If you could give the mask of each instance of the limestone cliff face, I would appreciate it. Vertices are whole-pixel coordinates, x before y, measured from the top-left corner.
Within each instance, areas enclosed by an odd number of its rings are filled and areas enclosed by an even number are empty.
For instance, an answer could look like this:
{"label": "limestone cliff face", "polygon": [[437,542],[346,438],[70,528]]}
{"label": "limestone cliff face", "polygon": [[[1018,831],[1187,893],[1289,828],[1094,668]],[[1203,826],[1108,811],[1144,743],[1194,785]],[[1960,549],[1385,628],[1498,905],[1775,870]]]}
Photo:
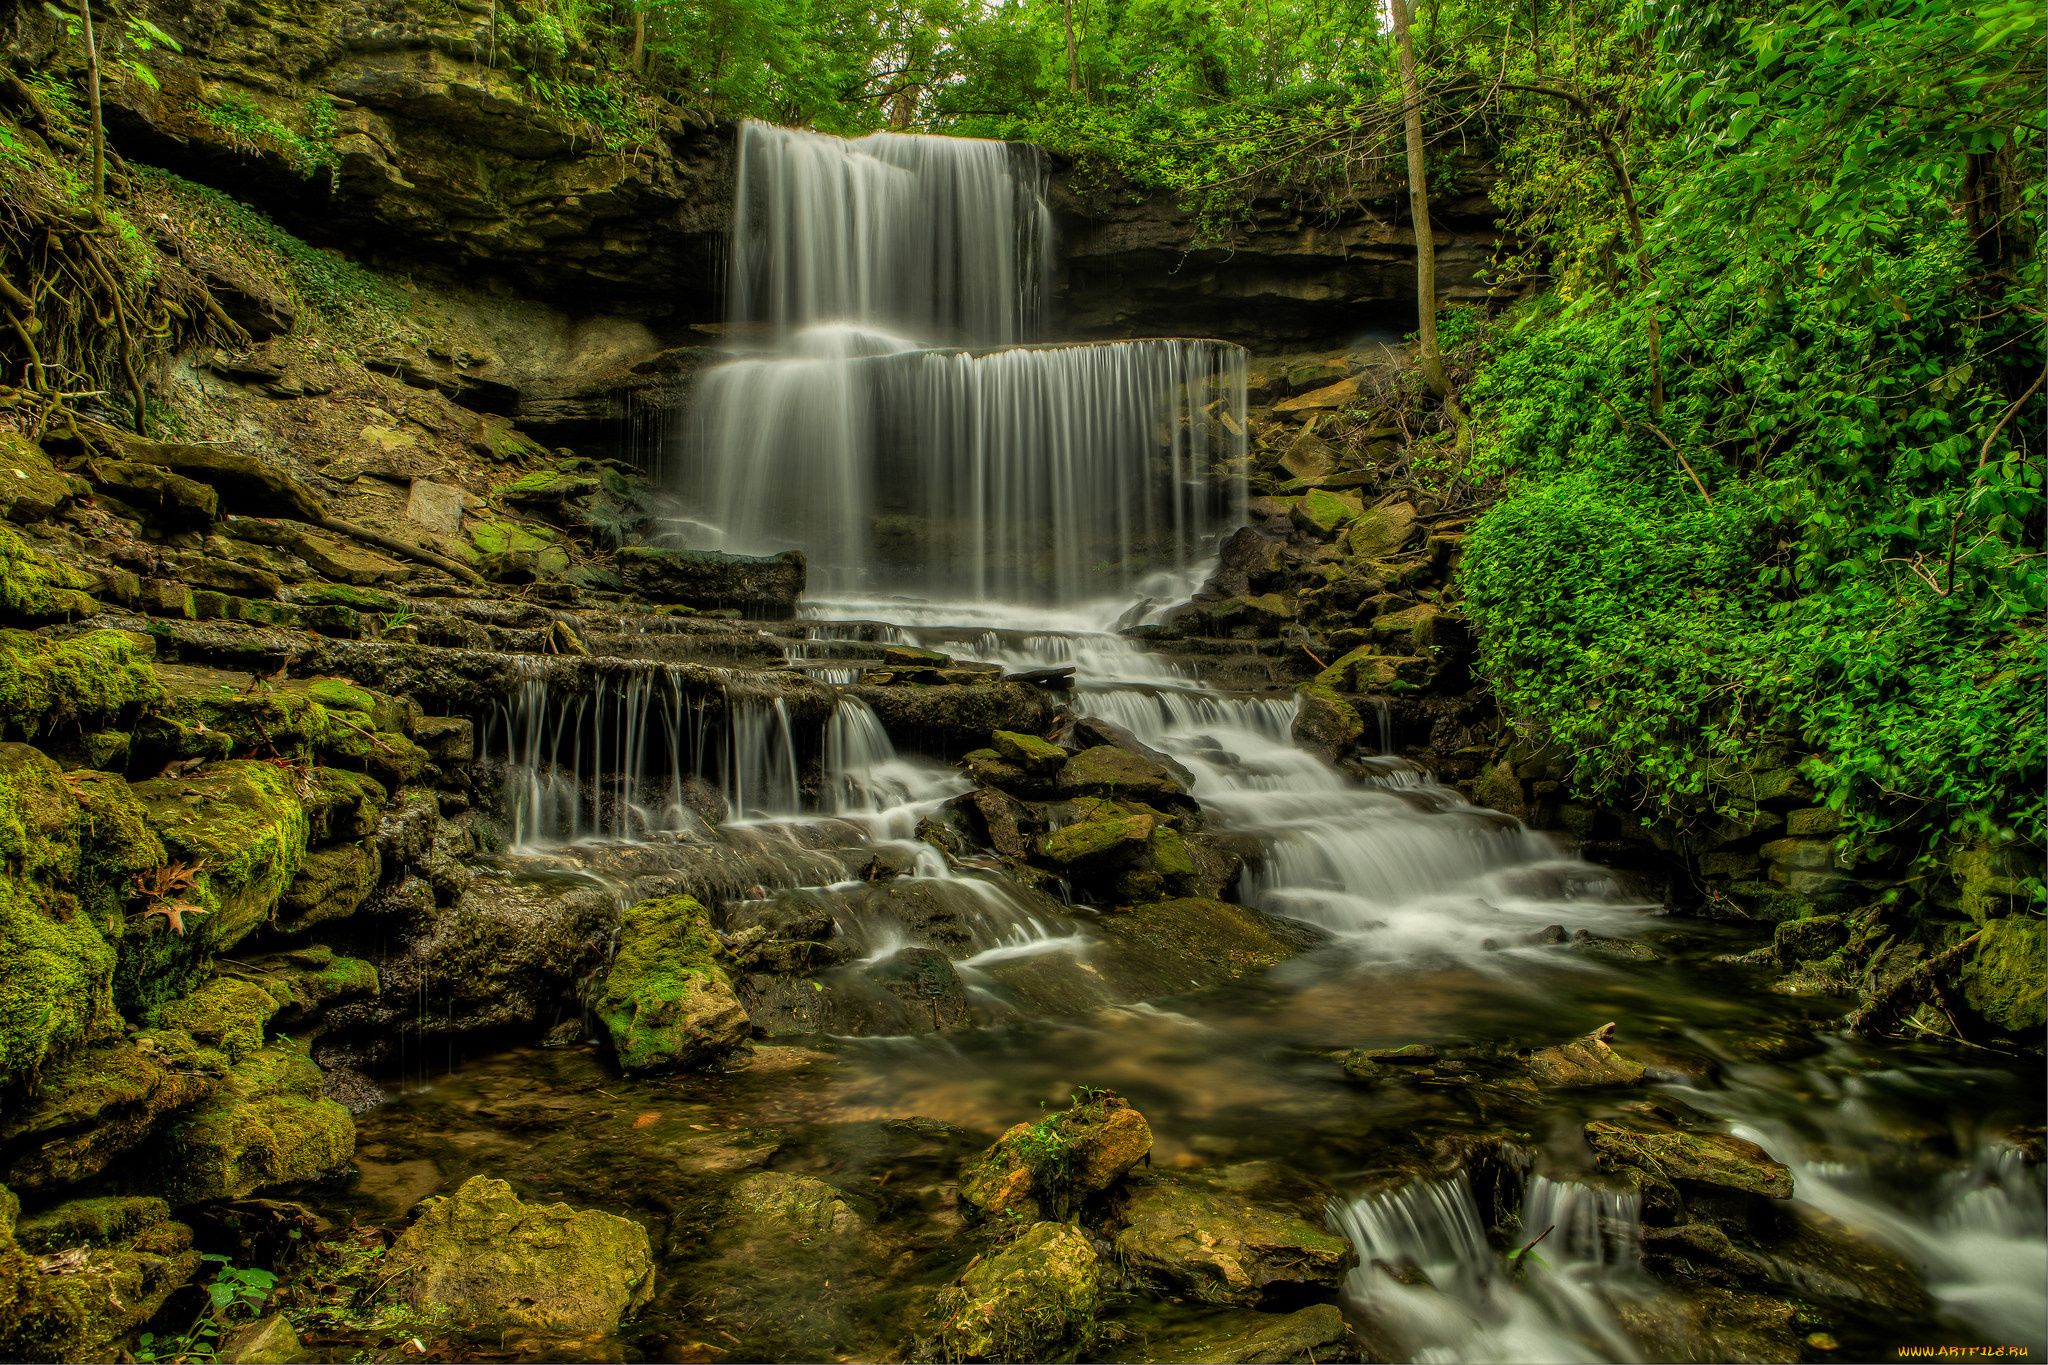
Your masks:
{"label": "limestone cliff face", "polygon": [[[503,383],[527,388],[526,369],[546,378],[542,420],[595,421],[593,404],[564,406],[564,376],[642,363],[719,320],[724,238],[732,192],[733,128],[697,122],[666,106],[601,131],[583,118],[535,99],[522,72],[552,63],[521,46],[518,27],[477,0],[425,4],[394,0],[320,0],[292,7],[189,0],[158,16],[184,49],[148,52],[157,86],[117,71],[108,84],[110,128],[122,151],[256,201],[297,231],[383,269],[543,305],[564,317],[497,326]],[[1055,176],[1064,265],[1059,334],[1092,338],[1211,334],[1270,351],[1343,344],[1366,334],[1406,331],[1415,322],[1413,240],[1402,183],[1369,186],[1361,207],[1331,217],[1264,199],[1228,248],[1208,244],[1176,198],[1061,169]],[[1485,297],[1479,277],[1496,239],[1486,165],[1474,159],[1438,201],[1439,285],[1452,300]],[[572,333],[596,315],[644,324],[624,353],[617,325],[587,345]],[[574,81],[574,50],[556,76]]]}
{"label": "limestone cliff face", "polygon": [[[1335,215],[1310,212],[1275,198],[1259,200],[1229,246],[1209,244],[1185,206],[1169,193],[1144,194],[1116,182],[1078,190],[1070,174],[1058,185],[1065,273],[1065,332],[1091,338],[1167,335],[1217,336],[1266,352],[1349,345],[1366,338],[1390,339],[1415,328],[1415,251],[1404,182],[1366,185],[1364,206]],[[1480,277],[1500,236],[1487,192],[1493,174],[1484,162],[1461,165],[1455,185],[1434,203],[1439,291],[1451,301],[1480,301],[1491,291]]]}
{"label": "limestone cliff face", "polygon": [[538,103],[514,69],[530,61],[484,4],[408,4],[401,0],[319,0],[289,8],[195,0],[158,16],[184,50],[148,53],[159,86],[123,75],[108,87],[110,128],[125,153],[253,198],[288,222],[371,263],[503,287],[583,313],[607,312],[686,321],[713,316],[718,254],[730,195],[730,135],[666,110],[645,113],[630,132],[600,138],[589,122]]}

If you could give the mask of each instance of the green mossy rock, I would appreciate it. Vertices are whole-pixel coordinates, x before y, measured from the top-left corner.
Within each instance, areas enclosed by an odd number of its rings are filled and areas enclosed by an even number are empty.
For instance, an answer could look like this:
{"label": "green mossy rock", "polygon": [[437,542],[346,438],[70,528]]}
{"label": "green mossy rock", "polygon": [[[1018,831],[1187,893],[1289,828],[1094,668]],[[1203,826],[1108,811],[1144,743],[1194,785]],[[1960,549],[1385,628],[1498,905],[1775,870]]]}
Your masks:
{"label": "green mossy rock", "polygon": [[116,1159],[142,1146],[168,1116],[214,1095],[227,1082],[228,1060],[217,1050],[201,1047],[180,1030],[148,1030],[132,1038],[95,1043],[43,1071],[41,1089],[30,1103],[14,1106],[0,1121],[0,1148],[5,1150],[4,1178],[13,1188],[34,1190],[70,1185],[97,1175]]}
{"label": "green mossy rock", "polygon": [[1530,1079],[1540,1087],[1548,1089],[1579,1089],[1640,1084],[1646,1073],[1646,1068],[1620,1055],[1608,1043],[1614,1025],[1607,1025],[1591,1034],[1566,1043],[1537,1050],[1526,1061]]}
{"label": "green mossy rock", "polygon": [[238,755],[271,754],[370,772],[388,786],[412,782],[427,765],[427,754],[403,734],[419,722],[418,705],[336,679],[306,679],[267,683],[252,692],[239,676],[213,669],[166,665],[157,669],[166,696],[162,708],[137,727],[136,744],[151,765],[184,758],[224,759]]}
{"label": "green mossy rock", "polygon": [[1056,1222],[1037,1223],[997,1253],[977,1261],[933,1306],[940,1323],[935,1336],[940,1358],[955,1361],[1047,1361],[1071,1359],[1088,1344],[1102,1299],[1103,1261],[1081,1229]]}
{"label": "green mossy rock", "polygon": [[1292,1213],[1259,1205],[1226,1191],[1205,1188],[1155,1172],[1136,1184],[1122,1213],[1128,1225],[1116,1236],[1116,1252],[1124,1267],[1162,1292],[1210,1304],[1249,1306],[1315,1289],[1333,1290],[1358,1259],[1350,1244]]}
{"label": "green mossy rock", "polygon": [[0,730],[33,737],[77,729],[97,730],[131,723],[137,712],[160,703],[163,692],[149,664],[155,645],[146,637],[109,629],[58,640],[16,630],[0,630]]}
{"label": "green mossy rock", "polygon": [[595,1011],[609,1031],[623,1071],[646,1072],[701,1067],[740,1046],[749,1036],[749,1021],[719,960],[723,954],[704,907],[690,897],[674,896],[642,902],[626,911],[620,931],[620,945]]}
{"label": "green mossy rock", "polygon": [[1410,539],[1416,524],[1416,510],[1408,503],[1396,503],[1365,512],[1354,521],[1347,534],[1347,549],[1356,557],[1369,560],[1381,559],[1393,554]]}
{"label": "green mossy rock", "polygon": [[998,729],[991,733],[992,748],[1005,760],[1031,773],[1043,774],[1057,769],[1069,759],[1066,750],[1055,744],[1037,737]]}
{"label": "green mossy rock", "polygon": [[1295,525],[1307,532],[1325,539],[1333,538],[1349,523],[1359,518],[1364,510],[1360,500],[1354,497],[1313,489],[1301,497],[1295,504],[1291,514]]}
{"label": "green mossy rock", "polygon": [[1295,921],[1280,919],[1241,905],[1205,898],[1182,898],[1137,905],[1127,912],[1103,917],[1097,928],[1105,935],[1171,959],[1177,976],[1187,983],[1210,988],[1278,964],[1326,940],[1321,932]]}
{"label": "green mossy rock", "polygon": [[2042,920],[2027,915],[1988,921],[1977,929],[1978,940],[1961,969],[1964,1000],[1987,1021],[2014,1034],[2036,1034],[2048,1020],[2048,998],[2043,997],[2048,985],[2048,947],[2044,947],[2044,926]]}
{"label": "green mossy rock", "polygon": [[96,586],[95,578],[35,550],[11,530],[0,528],[0,620],[32,625],[93,615],[99,611],[99,604],[87,593]]}
{"label": "green mossy rock", "polygon": [[263,1047],[265,1026],[279,1008],[272,995],[256,984],[232,978],[216,978],[187,995],[158,1007],[153,1023],[158,1027],[184,1031],[200,1044],[221,1051],[232,1064]]}
{"label": "green mossy rock", "polygon": [[17,432],[0,433],[0,519],[24,525],[48,521],[61,510],[90,493],[89,484],[59,471],[39,447]]}
{"label": "green mossy rock", "polygon": [[1338,694],[1332,686],[1318,681],[1297,687],[1297,716],[1291,728],[1293,737],[1304,746],[1333,760],[1346,756],[1356,747],[1365,730],[1364,724],[1355,707]]}
{"label": "green mossy rock", "polygon": [[93,866],[82,847],[81,799],[52,760],[24,744],[0,744],[0,1088],[11,1088],[34,1077],[46,1062],[78,1047],[115,1018],[110,990],[117,959],[106,922],[80,903],[79,885]]}
{"label": "green mossy rock", "polygon": [[163,1199],[135,1196],[110,1196],[75,1200],[19,1221],[15,1228],[16,1241],[26,1250],[39,1253],[51,1253],[82,1245],[106,1246],[121,1242],[142,1231],[168,1221],[171,1211]]}
{"label": "green mossy rock", "polygon": [[1126,811],[1106,801],[1091,802],[1079,820],[1040,838],[1037,851],[1049,861],[1063,867],[1098,859],[1121,850],[1125,845],[1148,843],[1155,827],[1155,818],[1151,813]]}
{"label": "green mossy rock", "polygon": [[[198,868],[192,898],[209,912],[198,922],[198,936],[212,951],[226,950],[264,922],[296,875],[305,854],[309,822],[294,774],[269,763],[244,760],[210,764],[182,778],[151,780],[133,785],[149,823],[173,858]],[[158,924],[154,932],[167,935],[168,927]],[[185,938],[196,937],[189,926]]]}
{"label": "green mossy rock", "polygon": [[967,1170],[959,1184],[960,1197],[984,1218],[1005,1220],[1063,1218],[1089,1198],[1106,1191],[1152,1150],[1152,1134],[1146,1119],[1121,1096],[1100,1091],[1068,1108],[1033,1123],[1014,1125]]}
{"label": "green mossy rock", "polygon": [[344,1107],[321,1097],[321,1073],[302,1046],[280,1041],[247,1056],[233,1066],[220,1090],[189,1113],[179,1115],[160,1135],[146,1159],[154,1164],[154,1185],[175,1204],[241,1197],[270,1186],[310,1179],[340,1169],[354,1153],[355,1137],[352,1119]]}
{"label": "green mossy rock", "polygon": [[1061,795],[1069,797],[1084,795],[1131,798],[1142,801],[1154,801],[1180,797],[1185,794],[1183,786],[1166,767],[1120,747],[1102,745],[1086,749],[1066,760],[1057,773],[1056,786]]}
{"label": "green mossy rock", "polygon": [[363,839],[375,832],[389,798],[385,787],[369,775],[341,769],[322,767],[311,773],[312,788],[305,800],[309,829],[308,842],[312,845]]}
{"label": "green mossy rock", "polygon": [[172,1292],[195,1279],[204,1262],[193,1247],[191,1228],[165,1218],[161,1201],[94,1201],[148,1205],[151,1216],[144,1225],[131,1227],[112,1245],[91,1246],[74,1272],[45,1275],[9,1231],[0,1227],[0,1359],[69,1362],[107,1361],[127,1358],[124,1338],[155,1315]]}
{"label": "green mossy rock", "polygon": [[477,1175],[448,1197],[425,1200],[416,1222],[400,1236],[384,1264],[397,1280],[400,1294],[417,1309],[447,1314],[465,1328],[496,1332],[517,1328],[547,1336],[589,1336],[609,1333],[652,1298],[655,1276],[647,1230],[634,1221],[593,1210],[573,1210],[564,1204],[534,1205],[521,1202],[504,1181]]}
{"label": "green mossy rock", "polygon": [[277,903],[275,921],[279,933],[298,934],[320,923],[350,916],[377,885],[381,871],[381,858],[375,843],[366,840],[317,850],[306,855],[294,880]]}

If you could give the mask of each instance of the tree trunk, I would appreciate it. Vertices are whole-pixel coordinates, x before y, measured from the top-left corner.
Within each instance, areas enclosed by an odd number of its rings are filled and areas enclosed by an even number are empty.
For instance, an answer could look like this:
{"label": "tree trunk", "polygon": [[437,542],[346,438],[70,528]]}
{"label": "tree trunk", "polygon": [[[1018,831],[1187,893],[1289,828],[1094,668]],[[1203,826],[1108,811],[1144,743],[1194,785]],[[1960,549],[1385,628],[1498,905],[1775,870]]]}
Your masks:
{"label": "tree trunk", "polygon": [[1072,16],[1072,0],[1063,0],[1069,92],[1075,94],[1080,92],[1080,83],[1078,71],[1077,47]]}
{"label": "tree trunk", "polygon": [[1424,152],[1421,100],[1414,56],[1411,16],[1407,0],[1388,0],[1398,47],[1401,94],[1404,106],[1407,170],[1416,257],[1419,362],[1431,389],[1441,396],[1449,396],[1450,387],[1441,356],[1437,333],[1436,262]]}
{"label": "tree trunk", "polygon": [[100,67],[89,0],[82,0],[83,28],[88,67],[88,86],[91,121],[93,163],[92,195],[95,212],[99,211],[103,205],[105,186],[105,159],[101,96]]}
{"label": "tree trunk", "polygon": [[644,1],[634,6],[634,35],[631,59],[632,69],[635,75],[643,75],[645,70],[646,22],[646,6]]}

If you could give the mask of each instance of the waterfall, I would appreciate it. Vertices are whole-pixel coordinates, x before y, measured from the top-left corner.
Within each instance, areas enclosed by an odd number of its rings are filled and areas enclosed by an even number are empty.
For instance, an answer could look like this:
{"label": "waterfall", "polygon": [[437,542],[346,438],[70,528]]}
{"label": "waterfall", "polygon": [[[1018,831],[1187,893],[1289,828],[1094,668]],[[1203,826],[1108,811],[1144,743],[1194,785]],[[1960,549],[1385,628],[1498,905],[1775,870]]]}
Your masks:
{"label": "waterfall", "polygon": [[1045,293],[1051,236],[1042,153],[1012,144],[883,134],[852,141],[749,123],[742,131],[733,227],[731,310],[737,344],[770,343],[769,351],[740,352],[701,375],[667,479],[692,510],[691,546],[751,554],[803,550],[814,591],[1059,604],[1130,595],[1142,580],[1162,572],[1185,574],[1239,518],[1244,495],[1245,355],[1239,347],[1201,339],[1031,345]]}
{"label": "waterfall", "polygon": [[1634,1261],[1639,1232],[1635,1198],[1583,1184],[1533,1176],[1524,1200],[1516,1248],[1544,1239],[1513,1275],[1488,1241],[1468,1180],[1462,1174],[1448,1181],[1416,1181],[1397,1190],[1331,1206],[1331,1221],[1355,1246],[1361,1263],[1346,1279],[1345,1294],[1374,1320],[1384,1325],[1417,1360],[1525,1362],[1635,1359],[1636,1352],[1613,1312],[1612,1302],[1652,1292]]}
{"label": "waterfall", "polygon": [[705,821],[685,798],[694,784],[709,798],[716,787],[735,816],[793,815],[803,804],[795,730],[783,701],[727,691],[721,696],[688,687],[673,669],[639,669],[595,690],[560,693],[538,678],[523,681],[486,725],[483,751],[503,767],[502,800],[517,848],[593,839],[632,839],[702,832]]}
{"label": "waterfall", "polygon": [[730,317],[736,323],[763,323],[783,333],[822,321],[859,319],[916,329],[922,334],[972,345],[1004,345],[1034,338],[1050,269],[1053,233],[1044,153],[1035,146],[959,138],[882,134],[847,140],[750,121],[740,126],[729,286]]}

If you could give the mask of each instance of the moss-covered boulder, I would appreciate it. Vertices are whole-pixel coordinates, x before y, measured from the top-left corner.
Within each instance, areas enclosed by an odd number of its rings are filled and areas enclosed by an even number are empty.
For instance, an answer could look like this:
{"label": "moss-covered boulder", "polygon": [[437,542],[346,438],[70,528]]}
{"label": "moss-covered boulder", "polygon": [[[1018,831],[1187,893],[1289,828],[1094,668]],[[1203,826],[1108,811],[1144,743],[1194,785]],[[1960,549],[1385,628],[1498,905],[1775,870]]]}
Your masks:
{"label": "moss-covered boulder", "polygon": [[1172,972],[1153,989],[1169,988],[1168,981],[1183,990],[1191,986],[1212,987],[1270,968],[1326,941],[1323,932],[1296,921],[1282,919],[1245,906],[1214,899],[1188,897],[1136,905],[1127,912],[1103,917],[1097,928],[1107,938],[1168,961]]}
{"label": "moss-covered boulder", "polygon": [[0,630],[0,730],[33,738],[75,730],[98,730],[132,723],[139,712],[160,702],[163,693],[149,665],[155,648],[148,637],[108,629],[57,640],[17,630]]}
{"label": "moss-covered boulder", "polygon": [[263,1047],[265,1026],[278,1010],[278,1001],[258,984],[231,978],[215,978],[193,992],[162,1005],[154,1012],[156,1026],[183,1031],[199,1044],[221,1051],[232,1064]]}
{"label": "moss-covered boulder", "polygon": [[1610,1023],[1584,1037],[1566,1043],[1537,1050],[1526,1059],[1530,1079],[1540,1087],[1552,1089],[1577,1089],[1640,1084],[1646,1073],[1645,1068],[1614,1051],[1609,1042],[1616,1026]]}
{"label": "moss-covered boulder", "polygon": [[17,432],[0,433],[0,519],[23,525],[45,522],[90,492],[89,484],[59,471],[39,447]]}
{"label": "moss-covered boulder", "polygon": [[111,1246],[168,1220],[170,1213],[168,1204],[160,1198],[144,1196],[105,1196],[73,1200],[17,1221],[15,1229],[16,1240],[24,1249],[39,1253],[51,1253],[78,1246]]}
{"label": "moss-covered boulder", "polygon": [[1165,766],[1123,748],[1100,744],[1077,753],[1060,767],[1055,780],[1060,795],[1070,797],[1085,795],[1124,798],[1153,803],[1173,800],[1186,794],[1182,785]]}
{"label": "moss-covered boulder", "polygon": [[1348,525],[1363,514],[1363,506],[1357,497],[1312,489],[1295,502],[1291,515],[1294,524],[1307,533],[1326,539],[1334,538]]}
{"label": "moss-covered boulder", "polygon": [[1128,846],[1148,844],[1157,822],[1155,815],[1149,812],[1128,810],[1104,799],[1079,803],[1076,820],[1038,839],[1036,850],[1046,861],[1063,868],[1103,858],[1122,851]]}
{"label": "moss-covered boulder", "polygon": [[115,1024],[111,985],[117,958],[103,897],[78,895],[94,867],[83,846],[82,799],[51,759],[24,744],[0,744],[0,1087],[13,1087],[34,1077],[47,1061],[77,1048],[104,1027]]}
{"label": "moss-covered boulder", "polygon": [[1060,746],[1035,736],[999,729],[992,732],[990,737],[991,747],[1006,761],[1029,773],[1044,774],[1052,772],[1068,761],[1067,751]]}
{"label": "moss-covered boulder", "polygon": [[1291,1210],[1255,1204],[1237,1193],[1154,1172],[1135,1183],[1121,1213],[1127,1225],[1116,1236],[1116,1251],[1125,1267],[1161,1291],[1205,1303],[1251,1306],[1319,1289],[1332,1291],[1358,1259],[1349,1243],[1308,1222]]}
{"label": "moss-covered boulder", "polygon": [[1976,930],[1977,942],[1967,954],[1960,972],[1964,998],[1972,1010],[1997,1027],[2016,1034],[2037,1034],[2048,1018],[2048,952],[2043,921],[2029,914],[1987,921]]}
{"label": "moss-covered boulder", "polygon": [[[90,1213],[75,1221],[65,1216],[76,1204],[56,1211],[58,1217],[41,1230],[21,1229],[35,1245],[17,1244],[14,1233],[0,1225],[0,1359],[81,1362],[127,1359],[124,1339],[158,1312],[172,1292],[193,1280],[203,1266],[189,1226],[170,1221],[161,1200],[98,1201],[88,1203],[128,1205],[117,1225],[108,1225]],[[30,1251],[74,1253],[63,1273],[43,1273]],[[37,1236],[39,1232],[84,1232],[76,1242]],[[92,1234],[95,1229],[116,1234],[103,1241]]]}
{"label": "moss-covered boulder", "polygon": [[93,577],[34,549],[12,530],[0,527],[0,620],[35,625],[93,615],[100,606],[88,593],[97,585]]}
{"label": "moss-covered boulder", "polygon": [[1406,503],[1393,503],[1364,513],[1352,523],[1347,533],[1346,543],[1350,553],[1362,559],[1377,560],[1393,554],[1409,541],[1417,524],[1415,507]]}
{"label": "moss-covered boulder", "polygon": [[1291,728],[1292,737],[1305,747],[1334,761],[1351,753],[1364,735],[1365,726],[1355,707],[1328,684],[1314,682],[1297,687],[1297,716]]}
{"label": "moss-covered boulder", "polygon": [[133,1037],[99,1040],[45,1069],[35,1098],[0,1113],[0,1178],[16,1189],[32,1190],[61,1187],[92,1178],[148,1142],[171,1116],[215,1095],[228,1080],[227,1056],[174,1029],[146,1029]]}
{"label": "moss-covered boulder", "polygon": [[1088,1345],[1102,1300],[1104,1271],[1103,1261],[1080,1228],[1049,1221],[1036,1224],[996,1253],[975,1261],[955,1285],[942,1293],[933,1308],[940,1324],[934,1336],[939,1358],[956,1361],[1039,1361],[1069,1359]]}
{"label": "moss-covered boulder", "polygon": [[281,1040],[234,1063],[221,1089],[191,1111],[178,1115],[157,1138],[144,1160],[153,1167],[152,1184],[176,1204],[240,1197],[269,1186],[310,1179],[340,1169],[354,1153],[354,1124],[346,1108],[321,1096],[321,1074],[302,1045]]}
{"label": "moss-covered boulder", "polygon": [[702,1067],[744,1043],[749,1034],[749,1021],[720,961],[722,952],[703,905],[688,897],[675,896],[641,902],[624,913],[617,953],[595,1010],[610,1033],[622,1069],[632,1073]]}
{"label": "moss-covered boulder", "polygon": [[419,1310],[447,1314],[465,1328],[494,1332],[515,1328],[547,1336],[590,1336],[608,1333],[652,1298],[655,1276],[647,1230],[634,1221],[594,1210],[575,1210],[564,1204],[539,1205],[520,1202],[505,1181],[476,1175],[450,1196],[424,1201],[417,1220],[400,1237],[384,1263],[398,1294]]}
{"label": "moss-covered boulder", "polygon": [[419,721],[418,705],[332,677],[266,682],[252,690],[240,675],[200,667],[162,666],[156,671],[165,688],[162,706],[136,728],[136,755],[147,770],[173,759],[273,755],[373,774],[380,784],[396,788],[413,781],[428,764],[427,755],[403,733]]}
{"label": "moss-covered boulder", "polygon": [[1089,1198],[1105,1192],[1151,1151],[1152,1133],[1143,1115],[1122,1097],[1107,1091],[1084,1092],[1074,1105],[1032,1123],[1014,1125],[966,1171],[959,1186],[961,1198],[984,1218],[1034,1221],[1045,1218],[1063,1218]]}
{"label": "moss-covered boulder", "polygon": [[[1043,689],[1020,682],[1007,681],[983,685],[881,686],[856,685],[845,691],[869,706],[898,747],[951,756],[982,747],[995,729],[1021,734],[1039,732],[1051,722],[1054,708]],[[1004,763],[999,751],[991,750],[992,757]]]}
{"label": "moss-covered boulder", "polygon": [[204,943],[213,951],[229,948],[266,920],[299,870],[307,844],[308,822],[298,774],[262,761],[237,760],[210,764],[188,775],[133,784],[149,824],[173,859],[192,869],[191,900],[207,912],[198,926]]}

